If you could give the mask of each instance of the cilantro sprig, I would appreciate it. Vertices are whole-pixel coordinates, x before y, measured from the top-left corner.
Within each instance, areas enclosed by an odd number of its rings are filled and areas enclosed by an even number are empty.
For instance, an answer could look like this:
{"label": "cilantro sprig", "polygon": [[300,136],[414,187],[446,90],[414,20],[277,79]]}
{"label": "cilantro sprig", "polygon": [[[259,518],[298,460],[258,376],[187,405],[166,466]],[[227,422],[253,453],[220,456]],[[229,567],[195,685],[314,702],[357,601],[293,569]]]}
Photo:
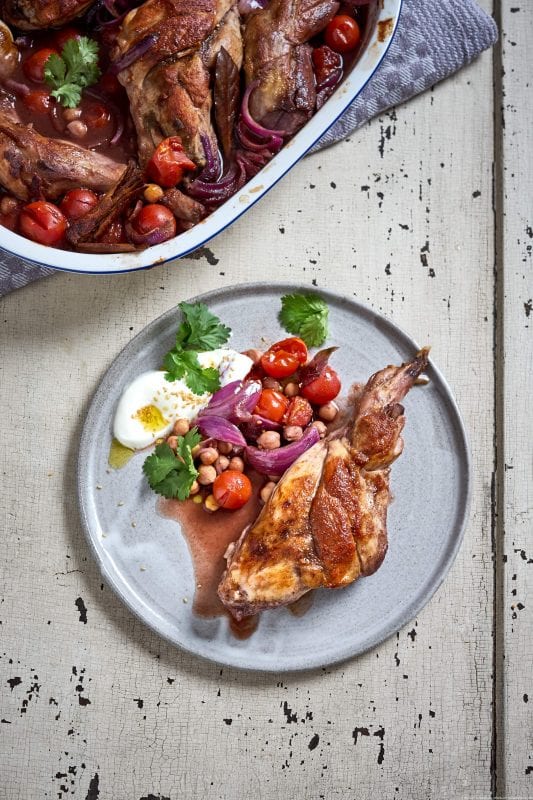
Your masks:
{"label": "cilantro sprig", "polygon": [[315,294],[291,294],[281,297],[282,308],[279,315],[281,323],[288,332],[300,336],[310,347],[323,345],[328,335],[328,323],[329,309],[324,300]]}
{"label": "cilantro sprig", "polygon": [[143,471],[151,488],[157,493],[167,498],[174,498],[182,501],[188,498],[192,486],[198,475],[192,456],[192,450],[203,440],[196,427],[190,430],[185,436],[178,437],[176,454],[166,442],[156,446],[155,451],[144,460]]}
{"label": "cilantro sprig", "polygon": [[178,329],[176,336],[176,345],[165,356],[163,364],[166,371],[165,378],[169,381],[183,379],[193,393],[200,395],[206,392],[214,392],[220,388],[220,378],[218,370],[212,367],[203,368],[198,359],[198,353],[204,352],[215,349],[226,343],[231,335],[231,329],[221,323],[219,318],[210,312],[206,305],[201,303],[191,304],[183,302],[178,305],[184,318]]}
{"label": "cilantro sprig", "polygon": [[44,77],[46,82],[52,89],[51,95],[59,101],[64,107],[73,108],[80,104],[82,89],[97,82],[101,73],[98,64],[98,45],[96,41],[84,36],[68,39],[62,50],[61,55],[51,54],[44,65]]}

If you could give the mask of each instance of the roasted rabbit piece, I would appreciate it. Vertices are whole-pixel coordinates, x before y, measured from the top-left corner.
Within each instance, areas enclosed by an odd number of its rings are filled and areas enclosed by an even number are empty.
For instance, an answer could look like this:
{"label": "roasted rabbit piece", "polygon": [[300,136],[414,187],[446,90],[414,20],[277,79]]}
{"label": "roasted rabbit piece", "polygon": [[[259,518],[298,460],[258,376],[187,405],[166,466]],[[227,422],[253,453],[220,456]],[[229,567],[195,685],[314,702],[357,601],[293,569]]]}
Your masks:
{"label": "roasted rabbit piece", "polygon": [[250,98],[250,111],[255,120],[270,129],[280,129],[292,134],[305,124],[315,111],[316,99],[315,81],[311,57],[312,49],[307,42],[325,28],[339,8],[339,3],[334,0],[272,0],[265,9],[254,11],[249,15],[244,34],[244,67],[247,85],[258,82]]}
{"label": "roasted rabbit piece", "polygon": [[53,139],[40,135],[32,127],[18,122],[14,111],[10,108],[6,97],[0,94],[0,184],[15,197],[25,201],[45,197],[51,200],[59,198],[70,189],[82,186],[97,192],[105,191],[118,181],[125,169],[125,164],[120,164],[105,156],[60,139]]}
{"label": "roasted rabbit piece", "polygon": [[92,4],[94,0],[5,0],[1,5],[1,15],[4,20],[22,30],[46,29],[50,27],[59,27],[79,16]]}
{"label": "roasted rabbit piece", "polygon": [[170,136],[180,136],[187,155],[200,167],[206,163],[206,147],[213,153],[217,153],[217,141],[211,122],[212,97],[209,71],[220,47],[224,46],[240,69],[242,61],[242,45],[235,0],[201,0],[194,5],[184,0],[148,0],[143,5],[129,13],[124,19],[112,56],[119,79],[126,89],[130,102],[131,113],[136,127],[140,162],[144,166],[161,140]]}
{"label": "roasted rabbit piece", "polygon": [[237,619],[255,614],[264,609],[291,603],[310,590],[322,587],[333,588],[347,585],[361,576],[370,575],[380,567],[387,549],[386,515],[391,496],[389,486],[390,465],[402,453],[403,441],[401,435],[405,420],[401,401],[427,365],[429,348],[423,348],[412,361],[399,367],[388,366],[371,377],[355,404],[351,418],[346,425],[312,447],[287,470],[254,524],[244,532],[228,554],[228,565],[218,589],[221,600]]}

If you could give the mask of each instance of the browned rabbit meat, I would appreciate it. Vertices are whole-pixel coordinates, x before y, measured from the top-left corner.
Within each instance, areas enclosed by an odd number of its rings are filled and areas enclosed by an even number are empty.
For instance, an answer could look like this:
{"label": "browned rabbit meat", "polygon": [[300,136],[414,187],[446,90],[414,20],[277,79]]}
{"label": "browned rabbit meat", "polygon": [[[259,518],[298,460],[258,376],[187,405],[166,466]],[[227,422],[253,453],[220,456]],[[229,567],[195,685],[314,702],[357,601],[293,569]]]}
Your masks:
{"label": "browned rabbit meat", "polygon": [[86,149],[61,139],[53,139],[40,135],[30,126],[24,125],[17,121],[13,111],[0,103],[0,184],[16,197],[22,200],[31,200],[43,197],[51,199],[59,198],[70,189],[82,186],[97,192],[106,191],[119,180],[125,169],[125,165],[117,163],[103,154]]}
{"label": "browned rabbit meat", "polygon": [[339,3],[333,0],[272,0],[265,9],[253,12],[246,23],[244,35],[244,66],[247,84],[258,82],[250,100],[250,109],[253,118],[268,128],[284,130],[294,134],[315,112],[316,98],[315,80],[311,55],[313,50],[307,42],[323,30],[339,9]]}
{"label": "browned rabbit meat", "polygon": [[51,27],[57,27],[66,23],[81,15],[95,0],[4,0],[1,9],[1,16],[7,22],[22,30],[28,30],[45,29]]}
{"label": "browned rabbit meat", "polygon": [[332,588],[344,586],[363,576],[373,574],[381,564],[387,549],[386,516],[391,497],[389,486],[390,465],[402,453],[403,441],[401,435],[405,420],[400,402],[427,366],[429,348],[423,348],[412,361],[399,367],[388,366],[371,377],[357,401],[348,424],[308,450],[286,471],[254,524],[242,534],[229,556],[227,568],[218,590],[221,600],[237,619],[255,614],[264,609],[291,603],[310,590],[322,587]]}
{"label": "browned rabbit meat", "polygon": [[[220,48],[224,46],[231,54],[239,69],[242,62],[242,46],[239,22],[235,0],[203,0],[193,5],[183,0],[149,0],[141,6],[127,15],[121,28],[113,56],[119,79],[126,89],[130,102],[130,107],[137,133],[140,164],[146,164],[159,142],[166,137],[179,135],[189,157],[200,167],[206,162],[206,145],[216,154],[217,142],[211,121],[212,96],[209,71]],[[129,64],[130,56],[136,51],[143,53]]]}

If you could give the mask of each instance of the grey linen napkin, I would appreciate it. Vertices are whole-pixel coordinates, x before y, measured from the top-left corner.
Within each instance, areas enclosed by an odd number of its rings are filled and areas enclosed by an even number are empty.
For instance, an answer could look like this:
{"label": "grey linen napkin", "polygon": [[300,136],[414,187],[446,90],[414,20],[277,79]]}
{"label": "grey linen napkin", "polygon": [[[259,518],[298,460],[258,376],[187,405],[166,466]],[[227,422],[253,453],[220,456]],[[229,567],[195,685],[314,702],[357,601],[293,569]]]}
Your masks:
{"label": "grey linen napkin", "polygon": [[[400,21],[394,40],[384,61],[369,83],[340,119],[312,150],[312,152],[343,139],[370,119],[389,108],[405,101],[454,73],[496,42],[498,34],[494,21],[472,0],[404,0]],[[0,249],[0,297],[41,277],[52,274],[54,270],[29,263]]]}

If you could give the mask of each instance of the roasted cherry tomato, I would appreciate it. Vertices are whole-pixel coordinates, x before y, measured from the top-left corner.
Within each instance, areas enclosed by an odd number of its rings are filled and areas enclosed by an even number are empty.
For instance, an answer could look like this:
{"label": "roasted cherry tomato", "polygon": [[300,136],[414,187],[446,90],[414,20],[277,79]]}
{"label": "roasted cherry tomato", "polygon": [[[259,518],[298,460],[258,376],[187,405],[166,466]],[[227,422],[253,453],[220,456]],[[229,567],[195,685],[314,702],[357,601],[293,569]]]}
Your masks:
{"label": "roasted cherry tomato", "polygon": [[165,139],[158,145],[152,157],[147,166],[146,173],[149,178],[159,185],[166,188],[173,187],[181,181],[186,171],[191,171],[196,169],[196,165],[187,156],[184,151],[180,137],[175,136]]}
{"label": "roasted cherry tomato", "polygon": [[78,39],[82,36],[79,30],[72,26],[68,26],[56,32],[54,36],[54,41],[59,51],[61,51],[67,42],[72,39]]}
{"label": "roasted cherry tomato", "polygon": [[330,22],[326,28],[325,33],[325,42],[331,49],[339,53],[347,53],[356,49],[360,42],[361,38],[361,32],[358,23],[351,17],[347,15],[336,15]]}
{"label": "roasted cherry tomato", "polygon": [[100,128],[105,126],[111,122],[111,113],[102,103],[92,103],[85,108],[84,108],[81,119],[84,121],[89,128]]}
{"label": "roasted cherry tomato", "polygon": [[76,220],[81,218],[89,211],[96,206],[98,199],[97,195],[93,192],[89,190],[81,188],[77,188],[66,193],[60,205],[61,211],[66,215],[69,220]]}
{"label": "roasted cherry tomato", "polygon": [[131,222],[133,227],[139,234],[147,234],[157,228],[169,228],[170,237],[175,234],[176,228],[176,221],[172,212],[166,207],[160,204],[153,204],[145,205]]}
{"label": "roasted cherry tomato", "polygon": [[246,504],[250,499],[252,492],[252,486],[249,478],[244,474],[236,470],[226,470],[216,477],[213,486],[213,495],[218,505],[222,508],[228,510],[237,510]]}
{"label": "roasted cherry tomato", "polygon": [[51,54],[57,54],[57,50],[49,48],[42,48],[31,55],[24,61],[22,68],[24,73],[27,78],[37,83],[44,83],[44,66]]}
{"label": "roasted cherry tomato", "polygon": [[67,221],[64,215],[57,206],[49,202],[43,201],[37,201],[24,206],[20,214],[19,223],[20,231],[29,238],[38,243],[51,246],[57,244],[63,239],[67,226]]}
{"label": "roasted cherry tomato", "polygon": [[48,112],[54,101],[47,90],[36,89],[23,96],[22,99],[24,104],[27,108],[35,113],[43,114]]}
{"label": "roasted cherry tomato", "polygon": [[289,400],[284,394],[278,391],[270,389],[263,389],[260,396],[254,413],[276,423],[281,422],[286,412],[289,405]]}
{"label": "roasted cherry tomato", "polygon": [[296,396],[291,398],[284,420],[285,425],[306,427],[313,417],[313,410],[308,400],[300,396]]}
{"label": "roasted cherry tomato", "polygon": [[320,376],[302,388],[301,393],[309,402],[315,405],[322,405],[334,399],[339,394],[341,387],[341,382],[336,372],[330,366],[326,366],[324,370]]}
{"label": "roasted cherry tomato", "polygon": [[292,375],[300,365],[306,363],[308,354],[306,345],[301,339],[294,337],[277,342],[261,357],[261,364],[262,368],[267,375],[276,378],[283,378]]}
{"label": "roasted cherry tomato", "polygon": [[323,84],[332,73],[342,68],[342,58],[339,53],[335,52],[329,47],[324,46],[313,49],[312,56],[313,63],[317,86]]}

